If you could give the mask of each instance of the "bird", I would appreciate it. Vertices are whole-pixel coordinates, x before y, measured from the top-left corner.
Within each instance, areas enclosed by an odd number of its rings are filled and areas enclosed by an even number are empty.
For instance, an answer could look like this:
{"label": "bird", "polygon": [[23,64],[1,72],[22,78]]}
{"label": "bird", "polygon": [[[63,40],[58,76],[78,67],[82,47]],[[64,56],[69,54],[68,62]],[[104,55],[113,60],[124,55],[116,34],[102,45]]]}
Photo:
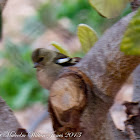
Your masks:
{"label": "bird", "polygon": [[72,66],[78,63],[81,59],[82,58],[76,57],[72,58],[56,51],[49,50],[45,48],[36,48],[32,53],[32,60],[34,64],[34,68],[36,68],[36,71],[37,79],[42,87],[46,89],[50,90],[51,87],[54,82],[57,78],[59,74],[64,67]]}

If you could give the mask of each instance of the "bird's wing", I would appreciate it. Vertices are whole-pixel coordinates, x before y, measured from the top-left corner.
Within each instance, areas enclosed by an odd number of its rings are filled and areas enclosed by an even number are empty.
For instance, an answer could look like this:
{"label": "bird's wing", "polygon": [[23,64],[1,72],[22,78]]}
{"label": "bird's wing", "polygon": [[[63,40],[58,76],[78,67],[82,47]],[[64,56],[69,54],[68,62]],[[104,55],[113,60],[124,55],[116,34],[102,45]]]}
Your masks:
{"label": "bird's wing", "polygon": [[74,65],[79,62],[80,59],[78,57],[72,58],[69,57],[63,54],[60,53],[59,52],[54,60],[55,63],[60,65],[63,66],[70,66]]}
{"label": "bird's wing", "polygon": [[60,65],[63,66],[68,66],[72,64],[70,64],[71,58],[63,54],[59,53],[58,52],[54,60],[55,63]]}

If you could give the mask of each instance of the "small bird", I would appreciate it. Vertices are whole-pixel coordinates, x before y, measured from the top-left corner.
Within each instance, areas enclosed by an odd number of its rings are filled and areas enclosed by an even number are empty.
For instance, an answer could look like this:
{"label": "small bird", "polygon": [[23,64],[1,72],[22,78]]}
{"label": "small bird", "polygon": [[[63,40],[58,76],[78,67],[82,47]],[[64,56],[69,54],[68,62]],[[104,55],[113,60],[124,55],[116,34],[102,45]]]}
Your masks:
{"label": "small bird", "polygon": [[35,50],[34,50],[32,54],[32,60],[34,64],[34,68],[38,69],[37,70],[37,78],[39,82],[42,87],[48,89],[48,91],[51,87],[51,86],[56,79],[62,69],[62,68],[75,65],[75,64],[79,62],[81,58],[77,57],[73,58],[71,58],[61,53],[54,51],[43,48],[39,48]]}

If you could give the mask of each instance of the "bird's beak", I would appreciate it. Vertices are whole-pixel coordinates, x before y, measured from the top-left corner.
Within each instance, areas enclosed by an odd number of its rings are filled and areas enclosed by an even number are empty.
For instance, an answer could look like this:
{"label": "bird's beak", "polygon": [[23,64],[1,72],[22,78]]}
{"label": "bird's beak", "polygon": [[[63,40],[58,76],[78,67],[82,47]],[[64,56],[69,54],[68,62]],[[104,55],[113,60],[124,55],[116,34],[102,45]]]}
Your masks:
{"label": "bird's beak", "polygon": [[34,68],[37,68],[40,64],[36,62],[35,64],[34,62]]}

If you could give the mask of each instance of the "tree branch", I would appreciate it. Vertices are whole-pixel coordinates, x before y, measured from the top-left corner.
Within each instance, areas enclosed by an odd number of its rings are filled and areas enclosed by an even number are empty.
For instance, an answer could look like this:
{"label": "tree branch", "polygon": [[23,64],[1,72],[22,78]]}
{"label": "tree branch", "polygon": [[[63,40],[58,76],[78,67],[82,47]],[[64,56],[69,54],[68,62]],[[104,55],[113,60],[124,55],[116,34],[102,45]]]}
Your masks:
{"label": "tree branch", "polygon": [[133,12],[121,20],[112,27],[105,32],[104,34],[95,45],[84,58],[81,62],[77,64],[77,67],[87,75],[92,81],[100,91],[106,95],[113,96],[115,96],[118,91],[130,74],[136,67],[139,63],[140,57],[134,56],[128,56],[124,54],[124,53],[120,51],[120,44],[125,30],[128,24],[132,17],[135,13]]}
{"label": "tree branch", "polygon": [[140,102],[140,93],[139,95],[140,91],[140,65],[135,69],[134,74],[134,90],[133,97],[132,101],[135,102]]}
{"label": "tree branch", "polygon": [[[0,98],[0,127],[1,125],[0,130],[0,139],[9,140],[29,140],[27,136],[23,137],[18,137],[14,136],[14,134],[18,134],[19,131],[18,131],[21,127],[20,125],[13,114],[12,110],[5,104],[5,101]],[[23,132],[22,134],[24,135]]]}
{"label": "tree branch", "polygon": [[8,0],[0,0],[0,11],[4,11],[3,10]]}
{"label": "tree branch", "polygon": [[63,70],[57,81],[56,80],[51,89],[50,98],[49,100],[50,104],[49,106],[54,128],[57,133],[64,133],[68,131],[72,131],[77,132],[82,131],[83,133],[82,137],[76,139],[90,139],[99,140],[106,139],[107,136],[105,132],[105,129],[107,117],[106,117],[113,102],[115,96],[125,81],[131,73],[136,67],[139,63],[140,57],[136,56],[128,56],[121,52],[119,48],[124,32],[129,22],[135,13],[135,11],[121,20],[112,27],[105,32],[104,34],[94,46],[80,62],[76,65]]}

